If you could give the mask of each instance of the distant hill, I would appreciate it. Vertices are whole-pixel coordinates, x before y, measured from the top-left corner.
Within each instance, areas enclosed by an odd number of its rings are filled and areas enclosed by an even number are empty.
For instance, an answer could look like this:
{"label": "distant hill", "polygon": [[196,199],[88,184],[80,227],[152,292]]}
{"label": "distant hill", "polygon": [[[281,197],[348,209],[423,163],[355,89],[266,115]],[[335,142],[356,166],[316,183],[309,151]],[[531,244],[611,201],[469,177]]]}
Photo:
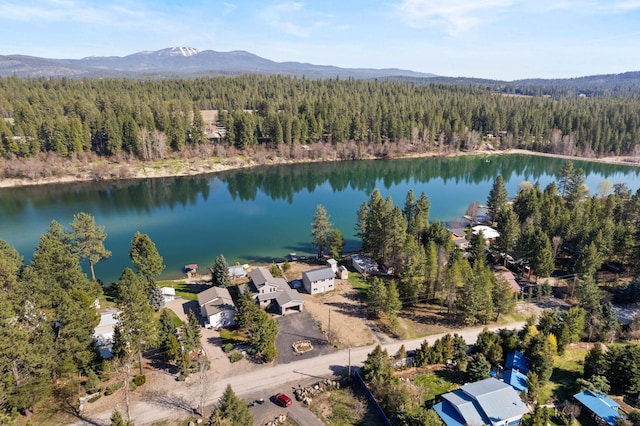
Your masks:
{"label": "distant hill", "polygon": [[429,78],[435,75],[392,68],[386,69],[349,68],[294,62],[275,62],[244,51],[219,52],[211,50],[198,51],[197,49],[185,47],[174,47],[155,51],[145,51],[122,57],[89,57],[81,59],[51,59],[20,55],[0,56],[0,76],[37,77],[68,77],[72,78],[93,77],[143,77],[159,78],[193,76],[237,75],[250,73],[261,74],[275,74],[301,76],[312,78],[345,78],[368,79],[395,77]]}

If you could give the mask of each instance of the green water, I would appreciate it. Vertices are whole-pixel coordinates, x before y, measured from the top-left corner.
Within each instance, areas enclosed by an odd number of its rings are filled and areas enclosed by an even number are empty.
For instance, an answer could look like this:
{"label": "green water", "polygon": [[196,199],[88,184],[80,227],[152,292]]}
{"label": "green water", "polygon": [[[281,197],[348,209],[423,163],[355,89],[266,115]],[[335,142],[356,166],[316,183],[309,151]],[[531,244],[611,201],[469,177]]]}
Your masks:
{"label": "green water", "polygon": [[[104,245],[113,252],[113,257],[96,265],[97,277],[107,283],[117,280],[124,268],[131,265],[128,254],[131,239],[136,231],[148,234],[155,243],[167,266],[163,278],[182,277],[182,267],[188,263],[197,263],[203,269],[212,264],[216,255],[223,253],[230,264],[264,262],[282,258],[292,251],[301,255],[314,253],[310,241],[310,224],[317,205],[322,204],[346,238],[346,250],[359,249],[359,241],[353,236],[357,210],[377,187],[385,197],[390,194],[396,204],[403,205],[408,189],[413,189],[417,196],[424,191],[432,204],[431,219],[450,220],[461,216],[472,201],[485,202],[495,177],[500,173],[505,179],[510,196],[514,196],[521,181],[540,182],[542,188],[555,179],[565,161],[546,157],[519,155],[494,156],[324,163],[277,166],[200,176],[92,183],[83,183],[4,189],[0,190],[0,237],[16,248],[28,262],[40,238],[54,219],[68,228],[74,214],[83,211],[95,216],[97,225],[104,225],[108,236]],[[625,183],[634,191],[640,187],[640,168],[580,162],[573,162],[586,171],[588,187],[595,193],[599,183],[606,179],[614,183]]]}

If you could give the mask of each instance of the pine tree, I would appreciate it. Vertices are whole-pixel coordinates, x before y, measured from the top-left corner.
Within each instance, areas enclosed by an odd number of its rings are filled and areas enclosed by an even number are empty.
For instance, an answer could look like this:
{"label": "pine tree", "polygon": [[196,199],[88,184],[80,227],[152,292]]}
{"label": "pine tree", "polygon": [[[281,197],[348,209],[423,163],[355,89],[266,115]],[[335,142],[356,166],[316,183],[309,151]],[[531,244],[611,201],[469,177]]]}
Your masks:
{"label": "pine tree", "polygon": [[227,262],[223,254],[221,254],[215,258],[214,262],[214,266],[212,272],[212,281],[213,285],[223,287],[227,287],[231,285],[231,280],[229,274],[229,267]]}
{"label": "pine tree", "polygon": [[144,374],[142,359],[142,351],[151,346],[155,341],[156,336],[153,318],[153,310],[150,306],[144,283],[130,268],[126,268],[116,285],[117,298],[119,310],[118,322],[115,328],[116,332],[114,336],[114,352],[125,362],[131,362],[133,355],[138,355],[140,374]]}
{"label": "pine tree", "polygon": [[[244,426],[253,424],[254,420],[245,403],[235,395],[231,385],[228,384],[216,407],[210,418],[210,425],[223,426],[221,425],[238,426]],[[216,424],[213,419],[220,419],[226,421],[225,423],[220,423],[216,420]]]}
{"label": "pine tree", "polygon": [[313,246],[317,247],[319,256],[324,255],[324,249],[330,246],[332,235],[332,224],[325,208],[321,205],[317,205],[313,218],[311,235],[313,236],[312,243]]}
{"label": "pine tree", "polygon": [[145,280],[147,297],[149,297],[155,283],[155,277],[159,276],[164,271],[163,259],[158,252],[156,246],[148,235],[136,232],[132,240],[129,255],[137,271]]}
{"label": "pine tree", "polygon": [[70,237],[74,252],[78,255],[80,259],[88,259],[91,273],[92,281],[96,280],[94,268],[95,264],[110,257],[112,253],[104,247],[104,241],[108,235],[104,231],[104,226],[96,226],[94,217],[87,213],[82,212],[75,215],[71,224],[72,232]]}
{"label": "pine tree", "polygon": [[504,178],[500,175],[495,178],[492,188],[489,193],[487,201],[487,206],[492,223],[495,221],[499,213],[504,209],[507,204],[508,198],[508,193],[505,184]]}
{"label": "pine tree", "polygon": [[189,310],[187,323],[185,323],[181,329],[180,340],[186,353],[189,354],[201,344],[201,331],[199,323],[195,313],[193,310]]}

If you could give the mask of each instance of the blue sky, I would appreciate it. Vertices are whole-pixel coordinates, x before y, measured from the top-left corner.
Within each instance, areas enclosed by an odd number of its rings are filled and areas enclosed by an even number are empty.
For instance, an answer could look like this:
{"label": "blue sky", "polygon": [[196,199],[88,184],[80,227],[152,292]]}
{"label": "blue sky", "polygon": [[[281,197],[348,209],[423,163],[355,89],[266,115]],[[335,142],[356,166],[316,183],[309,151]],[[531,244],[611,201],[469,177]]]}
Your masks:
{"label": "blue sky", "polygon": [[345,67],[401,68],[447,76],[459,76],[511,80],[525,78],[559,78],[640,70],[640,0],[309,0],[305,1],[239,0],[214,1],[196,0],[171,1],[167,0],[117,1],[71,0],[0,0],[0,55],[21,54],[54,58],[80,58],[88,56],[123,56],[140,51],[182,46],[221,51],[244,50],[275,61],[294,61]]}

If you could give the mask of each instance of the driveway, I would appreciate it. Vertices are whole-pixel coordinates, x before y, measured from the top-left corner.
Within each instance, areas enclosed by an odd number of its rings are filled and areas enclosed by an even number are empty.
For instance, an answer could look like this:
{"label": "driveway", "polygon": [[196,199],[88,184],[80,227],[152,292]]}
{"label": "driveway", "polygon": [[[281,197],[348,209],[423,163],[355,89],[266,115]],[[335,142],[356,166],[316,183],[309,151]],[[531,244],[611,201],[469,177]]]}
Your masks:
{"label": "driveway", "polygon": [[[313,317],[308,311],[287,314],[287,315],[277,318],[279,330],[276,343],[279,353],[276,364],[285,364],[304,359],[311,358],[327,354],[335,350],[328,342],[326,337]],[[295,341],[307,340],[311,342],[313,349],[307,352],[301,354],[294,351],[292,346]]]}

